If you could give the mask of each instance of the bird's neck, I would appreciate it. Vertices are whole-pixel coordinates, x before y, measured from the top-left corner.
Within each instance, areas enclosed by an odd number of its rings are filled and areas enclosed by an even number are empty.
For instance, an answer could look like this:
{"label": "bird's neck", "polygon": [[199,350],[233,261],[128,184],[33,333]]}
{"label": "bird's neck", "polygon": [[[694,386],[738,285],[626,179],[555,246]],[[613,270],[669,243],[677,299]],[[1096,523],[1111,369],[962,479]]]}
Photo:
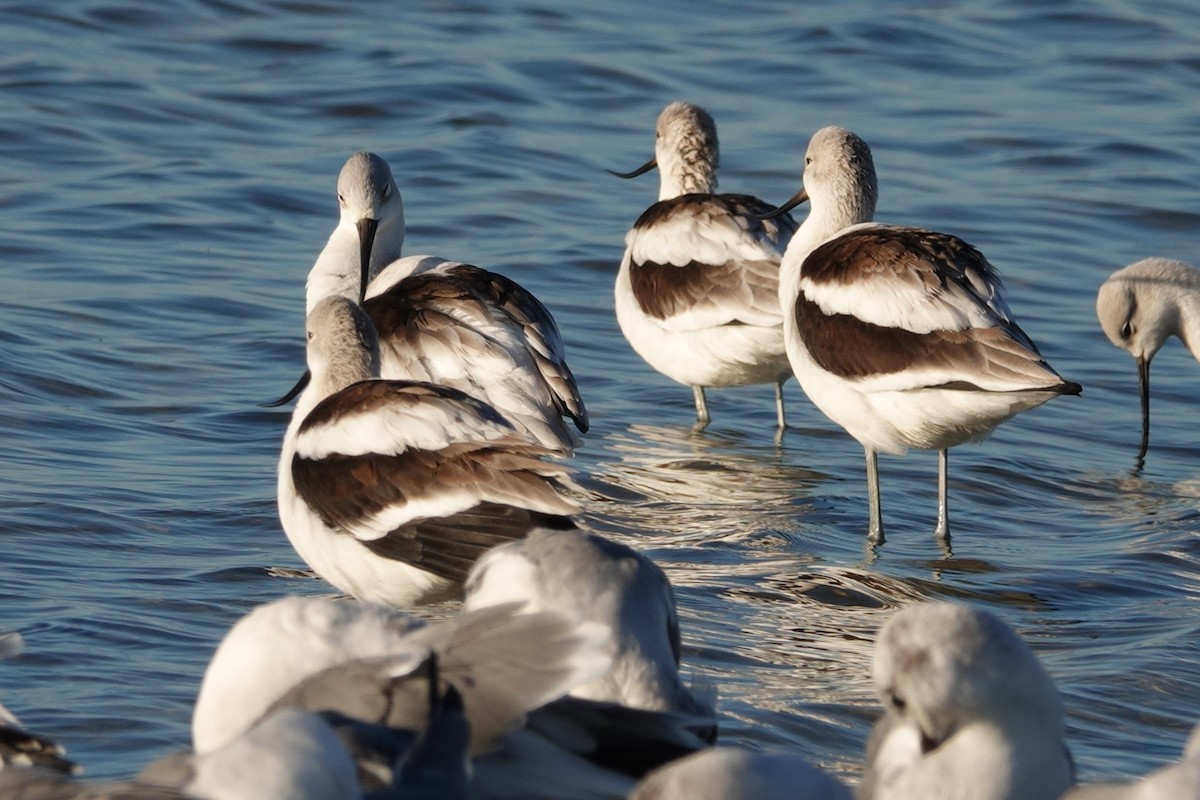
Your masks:
{"label": "bird's neck", "polygon": [[716,192],[718,183],[715,168],[710,164],[702,162],[689,163],[681,158],[665,165],[660,165],[661,175],[659,201],[670,199],[685,194],[711,194]]}
{"label": "bird's neck", "polygon": [[[306,285],[306,313],[310,312],[317,303],[326,297],[337,295],[344,296],[357,301],[360,290],[360,247],[358,230],[352,222],[343,221],[332,233],[309,273]],[[400,257],[404,238],[404,221],[381,219],[372,248],[369,280],[390,263]]]}
{"label": "bird's neck", "polygon": [[781,305],[793,304],[799,291],[803,263],[807,256],[821,244],[847,227],[873,220],[874,206],[865,206],[851,201],[839,202],[817,202],[790,241],[781,264],[779,289]]}

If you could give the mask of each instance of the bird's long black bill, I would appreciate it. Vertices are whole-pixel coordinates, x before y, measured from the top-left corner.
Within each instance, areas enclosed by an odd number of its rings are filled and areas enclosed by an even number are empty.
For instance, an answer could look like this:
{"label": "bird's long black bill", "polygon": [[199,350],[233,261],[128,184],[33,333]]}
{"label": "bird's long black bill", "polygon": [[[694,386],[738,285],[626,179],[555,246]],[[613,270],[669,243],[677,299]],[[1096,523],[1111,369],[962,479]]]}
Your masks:
{"label": "bird's long black bill", "polygon": [[631,172],[623,173],[611,170],[605,170],[615,176],[620,178],[627,179],[634,178],[646,173],[656,168],[657,166],[656,158],[653,158],[644,164]]}
{"label": "bird's long black bill", "polygon": [[1142,420],[1142,435],[1138,458],[1139,464],[1143,462],[1148,448],[1150,421],[1150,380],[1150,360],[1145,358],[1137,358],[1141,400]]}
{"label": "bird's long black bill", "polygon": [[778,207],[773,211],[765,214],[755,214],[749,215],[756,218],[765,220],[774,219],[790,211],[797,206],[805,202],[809,199],[805,188],[802,187],[799,191],[783,204]]}
{"label": "bird's long black bill", "polygon": [[260,407],[267,408],[272,408],[281,406],[291,401],[299,395],[307,386],[311,379],[311,373],[306,370],[294,387],[288,391],[285,395],[276,401],[259,404]]}
{"label": "bird's long black bill", "polygon": [[358,221],[357,225],[360,242],[360,284],[359,303],[363,302],[370,278],[370,268],[372,248],[378,225],[378,220],[370,218],[363,218]]}

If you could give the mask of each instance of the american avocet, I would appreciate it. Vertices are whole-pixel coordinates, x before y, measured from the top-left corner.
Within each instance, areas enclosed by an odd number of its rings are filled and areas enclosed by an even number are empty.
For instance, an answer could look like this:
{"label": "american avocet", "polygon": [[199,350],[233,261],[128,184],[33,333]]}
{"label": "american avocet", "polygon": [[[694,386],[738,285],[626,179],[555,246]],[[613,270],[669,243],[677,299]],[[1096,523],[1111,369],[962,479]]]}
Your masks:
{"label": "american avocet", "polygon": [[939,450],[939,499],[937,533],[944,541],[949,535],[947,500],[948,447],[986,438],[1001,422],[1062,394],[1080,394],[1080,385],[1061,378],[1040,355],[1032,340],[1017,326],[1001,294],[1001,282],[993,267],[976,248],[954,236],[921,229],[872,223],[877,195],[877,179],[869,146],[843,127],[826,127],[813,135],[805,157],[804,188],[779,209],[784,211],[808,199],[811,212],[791,241],[781,267],[780,294],[788,355],[801,387],[819,409],[861,443],[866,453],[870,512],[869,539],[883,542],[876,453],[902,454],[909,448]]}
{"label": "american avocet", "polygon": [[542,459],[552,452],[521,437],[493,408],[454,389],[419,382],[377,380],[379,352],[371,322],[357,302],[333,295],[317,304],[308,319],[308,366],[312,379],[298,400],[283,443],[278,474],[278,506],[283,529],[303,560],[334,587],[365,600],[402,606],[426,600],[460,584],[474,560],[493,545],[523,536],[537,527],[572,527],[568,515],[579,508],[564,492],[565,469]]}
{"label": "american avocet", "polygon": [[1088,784],[1077,787],[1063,795],[1061,800],[1176,800],[1180,798],[1200,798],[1200,723],[1194,727],[1184,750],[1182,758],[1179,762],[1161,767],[1138,780],[1121,783],[1110,782]]}
{"label": "american avocet", "polygon": [[573,696],[650,710],[675,711],[692,715],[707,726],[706,734],[715,731],[716,723],[712,700],[694,693],[680,676],[681,640],[673,589],[664,572],[651,560],[631,548],[598,535],[577,530],[533,531],[526,538],[492,548],[477,561],[465,583],[464,610],[520,601],[528,612],[553,610],[574,619],[602,624],[613,632],[612,666],[602,677],[571,690]]}
{"label": "american avocet", "polygon": [[[472,721],[472,751],[483,752],[522,715],[602,673],[608,666],[606,631],[597,626],[578,624],[554,613],[522,614],[514,604],[487,608],[428,624],[399,610],[367,603],[310,597],[288,597],[255,608],[231,627],[217,648],[205,672],[194,709],[192,727],[194,751],[203,755],[235,739],[268,715],[283,708],[323,709],[343,713],[361,720],[419,732],[428,718],[428,658],[436,654],[438,678],[459,688]],[[369,682],[380,675],[396,685],[382,688]],[[419,689],[405,694],[402,678]],[[348,669],[346,680],[339,680],[337,670]]]}
{"label": "american avocet", "polygon": [[754,751],[738,747],[723,746],[710,748],[662,766],[643,779],[629,796],[629,800],[774,800],[785,797],[795,800],[851,800],[851,792],[843,783],[813,766],[799,756],[790,753]]}
{"label": "american avocet", "polygon": [[375,154],[362,152],[352,155],[338,176],[339,222],[308,275],[306,294],[307,312],[326,296],[339,295],[363,301],[379,332],[381,344],[381,376],[390,379],[419,380],[459,389],[494,406],[522,433],[552,449],[568,452],[576,441],[561,418],[568,414],[582,432],[588,430],[588,417],[574,377],[566,361],[564,344],[553,316],[536,297],[510,278],[472,265],[429,256],[400,257],[405,230],[402,198],[387,162]]}
{"label": "american avocet", "polygon": [[1097,315],[1107,337],[1116,346],[1127,350],[1137,361],[1140,387],[1142,415],[1142,437],[1138,460],[1143,461],[1148,446],[1149,428],[1149,377],[1151,360],[1171,336],[1177,336],[1189,349],[1196,358],[1200,360],[1200,271],[1183,262],[1161,258],[1147,258],[1115,271],[1101,286],[1097,296]]}
{"label": "american avocet", "polygon": [[[459,692],[467,720],[474,769],[471,797],[585,798],[623,798],[643,772],[703,746],[681,724],[682,717],[560,697],[567,691],[600,675],[609,668],[610,633],[600,625],[576,621],[554,612],[527,612],[517,604],[489,606],[425,625],[395,609],[329,599],[291,597],[258,608],[234,625],[220,645],[204,676],[193,720],[194,743],[200,756],[239,736],[257,719],[285,708],[321,709],[395,732],[422,731],[426,738],[431,672],[424,667],[432,661],[437,663],[436,680]],[[647,763],[626,775],[619,769],[628,760]]]}
{"label": "american avocet", "polygon": [[672,102],[657,117],[655,157],[636,171],[616,175],[631,178],[657,166],[661,176],[659,200],[641,215],[626,236],[627,245],[616,280],[615,305],[619,326],[635,351],[657,371],[693,389],[698,424],[710,421],[704,388],[775,383],[778,427],[785,427],[782,385],[791,374],[782,336],[782,315],[778,303],[779,262],[797,225],[786,213],[768,221],[760,218],[773,207],[750,195],[717,194],[718,141],[714,121],[704,109],[685,102]]}
{"label": "american avocet", "polygon": [[881,629],[875,645],[873,680],[885,712],[868,741],[866,770],[857,795],[861,800],[913,800],[934,797],[950,800],[1055,800],[1073,783],[1073,764],[1065,743],[1065,722],[1062,704],[1054,684],[1031,649],[1009,626],[988,612],[959,603],[918,603],[898,611]]}

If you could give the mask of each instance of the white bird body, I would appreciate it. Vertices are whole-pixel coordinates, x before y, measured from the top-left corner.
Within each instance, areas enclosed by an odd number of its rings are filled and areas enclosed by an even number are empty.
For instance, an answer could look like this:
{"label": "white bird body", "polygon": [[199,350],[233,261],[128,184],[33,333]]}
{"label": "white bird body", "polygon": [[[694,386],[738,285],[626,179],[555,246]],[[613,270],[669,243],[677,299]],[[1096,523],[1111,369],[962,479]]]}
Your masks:
{"label": "white bird body", "polygon": [[736,747],[722,746],[707,749],[665,765],[643,779],[629,796],[629,800],[777,800],[785,797],[794,800],[850,800],[851,792],[844,784],[814,767],[795,754],[779,752],[758,752]]}
{"label": "white bird body", "polygon": [[270,716],[240,736],[201,757],[192,759],[193,776],[182,788],[186,795],[203,800],[342,800],[358,797],[362,794],[354,762],[330,725],[317,715],[300,710],[286,709]]}
{"label": "white bird body", "polygon": [[[615,306],[619,326],[635,351],[657,371],[694,389],[699,423],[709,421],[703,388],[773,383],[779,386],[790,374],[782,336],[782,315],[777,303],[780,259],[796,226],[789,216],[770,221],[758,218],[772,208],[753,196],[716,193],[719,151],[712,117],[695,105],[678,102],[668,105],[658,118],[655,157],[643,170],[657,165],[661,175],[659,201],[644,212],[626,235],[626,245],[615,287]],[[777,394],[779,426],[784,424],[781,394]]]}
{"label": "white bird body", "polygon": [[652,561],[631,548],[594,534],[576,530],[552,531],[534,531],[524,539],[497,546],[480,558],[467,580],[464,609],[470,610],[519,601],[528,612],[552,610],[579,621],[599,623],[612,632],[612,666],[604,675],[571,691],[572,696],[650,710],[680,712],[716,722],[712,705],[692,692],[680,676],[680,633],[673,590],[664,572]]}

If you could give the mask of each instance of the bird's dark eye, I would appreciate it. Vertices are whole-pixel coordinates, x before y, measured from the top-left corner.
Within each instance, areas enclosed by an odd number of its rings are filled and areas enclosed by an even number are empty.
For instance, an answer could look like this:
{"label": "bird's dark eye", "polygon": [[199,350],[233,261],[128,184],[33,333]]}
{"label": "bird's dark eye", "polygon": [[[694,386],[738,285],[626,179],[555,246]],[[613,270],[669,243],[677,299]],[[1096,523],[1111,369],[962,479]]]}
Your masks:
{"label": "bird's dark eye", "polygon": [[812,157],[806,157],[805,160],[805,167],[810,166],[813,160]]}
{"label": "bird's dark eye", "polygon": [[1132,325],[1130,321],[1126,321],[1122,327],[1120,332],[1123,339],[1128,339],[1131,337],[1133,330]]}
{"label": "bird's dark eye", "polygon": [[311,341],[314,337],[315,333],[312,331],[307,331],[306,334],[307,335],[307,339]]}
{"label": "bird's dark eye", "polygon": [[392,192],[392,188],[390,184],[385,185],[381,193],[381,198],[385,199],[389,198]]}
{"label": "bird's dark eye", "polygon": [[888,699],[893,708],[899,712],[903,712],[906,708],[907,704],[904,699],[894,694],[889,693]]}
{"label": "bird's dark eye", "polygon": [[340,204],[345,205],[346,200],[345,202],[344,196],[343,194],[339,192],[338,195],[338,200]]}

